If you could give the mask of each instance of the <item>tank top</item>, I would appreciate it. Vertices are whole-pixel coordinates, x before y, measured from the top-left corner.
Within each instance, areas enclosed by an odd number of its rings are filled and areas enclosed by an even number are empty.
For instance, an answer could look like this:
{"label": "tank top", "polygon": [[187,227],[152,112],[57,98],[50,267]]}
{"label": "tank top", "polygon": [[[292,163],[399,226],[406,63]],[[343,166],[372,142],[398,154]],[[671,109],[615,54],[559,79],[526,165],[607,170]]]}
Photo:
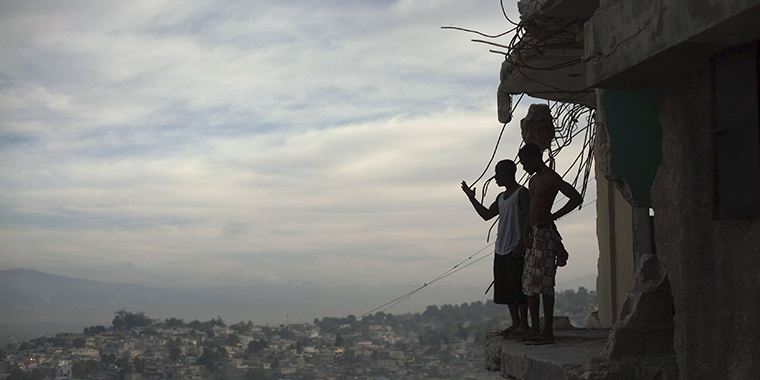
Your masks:
{"label": "tank top", "polygon": [[499,217],[496,242],[495,243],[495,253],[499,255],[505,255],[511,252],[518,244],[523,235],[525,219],[521,212],[519,205],[519,192],[526,188],[520,186],[506,199],[504,199],[505,191],[498,195]]}

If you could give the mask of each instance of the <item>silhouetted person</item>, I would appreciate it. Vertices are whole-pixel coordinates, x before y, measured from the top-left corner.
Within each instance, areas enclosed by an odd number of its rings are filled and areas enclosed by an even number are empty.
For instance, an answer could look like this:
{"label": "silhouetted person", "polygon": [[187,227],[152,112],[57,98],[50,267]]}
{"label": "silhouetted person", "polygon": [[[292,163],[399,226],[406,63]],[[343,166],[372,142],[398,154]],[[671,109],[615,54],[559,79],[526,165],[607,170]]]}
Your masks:
{"label": "silhouetted person", "polygon": [[503,160],[496,165],[494,178],[498,186],[505,187],[505,191],[499,194],[493,204],[487,210],[475,197],[475,190],[469,188],[464,180],[461,184],[462,188],[467,195],[478,214],[485,220],[489,220],[498,215],[499,219],[496,239],[493,271],[494,279],[494,303],[508,305],[513,325],[498,333],[505,336],[520,336],[528,332],[527,315],[527,299],[521,289],[521,283],[524,261],[525,244],[522,237],[525,230],[525,221],[528,213],[529,197],[527,189],[515,181],[516,164],[510,160]]}
{"label": "silhouetted person", "polygon": [[[522,287],[528,299],[528,305],[531,318],[531,329],[522,339],[528,344],[545,344],[554,343],[553,327],[554,290],[556,270],[556,249],[561,240],[554,221],[570,212],[581,204],[582,198],[573,186],[563,180],[559,175],[544,164],[541,150],[536,144],[528,143],[519,151],[518,156],[525,171],[532,175],[529,181],[530,204],[526,234],[526,245],[525,264],[522,282]],[[558,192],[560,192],[569,198],[566,204],[554,213],[550,212]],[[539,308],[540,304],[539,293],[542,297],[545,322],[542,332],[539,328]]]}

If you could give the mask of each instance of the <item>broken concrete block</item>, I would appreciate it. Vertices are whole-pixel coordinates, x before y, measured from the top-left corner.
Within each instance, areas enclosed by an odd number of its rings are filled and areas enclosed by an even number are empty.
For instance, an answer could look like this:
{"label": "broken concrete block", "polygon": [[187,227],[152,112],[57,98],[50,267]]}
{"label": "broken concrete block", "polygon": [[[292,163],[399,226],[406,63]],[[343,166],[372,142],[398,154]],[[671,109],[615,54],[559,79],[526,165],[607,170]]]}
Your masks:
{"label": "broken concrete block", "polygon": [[532,104],[529,109],[527,116],[521,120],[521,128],[523,141],[526,143],[533,143],[539,146],[542,151],[549,148],[555,136],[555,129],[550,109],[547,104]]}

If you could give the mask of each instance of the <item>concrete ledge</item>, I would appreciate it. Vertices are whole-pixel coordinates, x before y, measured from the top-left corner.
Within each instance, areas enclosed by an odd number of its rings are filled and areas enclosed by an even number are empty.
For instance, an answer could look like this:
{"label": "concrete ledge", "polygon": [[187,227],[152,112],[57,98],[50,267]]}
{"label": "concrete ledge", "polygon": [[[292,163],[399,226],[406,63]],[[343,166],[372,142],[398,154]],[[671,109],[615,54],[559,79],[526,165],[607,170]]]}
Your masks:
{"label": "concrete ledge", "polygon": [[[611,359],[605,350],[611,330],[601,329],[555,330],[556,344],[539,346],[525,346],[519,341],[497,336],[487,338],[484,342],[484,349],[487,371],[500,372],[502,377],[509,379],[541,380],[678,380],[678,369],[674,352],[670,354],[657,353],[645,356],[636,355],[624,358]],[[632,337],[632,344],[637,339]]]}
{"label": "concrete ledge", "polygon": [[540,346],[527,346],[516,340],[507,339],[499,336],[488,338],[484,341],[484,346],[486,362],[486,369],[493,372],[500,372],[502,377],[510,379],[580,379],[585,371],[581,368],[588,363],[592,358],[600,355],[605,348],[610,330],[590,330],[581,329],[573,330],[555,331],[556,344]]}

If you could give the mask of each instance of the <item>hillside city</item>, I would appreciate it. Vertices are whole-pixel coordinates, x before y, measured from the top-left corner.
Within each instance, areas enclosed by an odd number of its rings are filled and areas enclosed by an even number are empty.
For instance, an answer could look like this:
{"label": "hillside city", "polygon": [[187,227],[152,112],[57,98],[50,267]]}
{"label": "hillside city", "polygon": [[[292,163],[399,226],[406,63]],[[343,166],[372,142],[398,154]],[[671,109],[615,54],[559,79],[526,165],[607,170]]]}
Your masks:
{"label": "hillside city", "polygon": [[[254,325],[251,321],[227,325],[220,317],[203,322],[196,320],[187,323],[181,318],[151,319],[142,312],[118,311],[109,327],[102,325],[87,327],[80,333],[64,333],[11,343],[0,350],[0,380],[68,380],[225,380],[400,379],[468,379],[499,378],[498,374],[489,373],[484,370],[483,341],[489,332],[506,328],[511,322],[506,307],[489,302],[478,302],[459,305],[428,306],[423,313],[396,315],[380,312],[357,318],[351,315],[343,318],[327,317],[309,323],[280,325],[276,327]],[[575,327],[583,327],[589,314],[596,309],[596,294],[581,287],[577,292],[569,290],[556,294],[556,315],[567,315]]]}

